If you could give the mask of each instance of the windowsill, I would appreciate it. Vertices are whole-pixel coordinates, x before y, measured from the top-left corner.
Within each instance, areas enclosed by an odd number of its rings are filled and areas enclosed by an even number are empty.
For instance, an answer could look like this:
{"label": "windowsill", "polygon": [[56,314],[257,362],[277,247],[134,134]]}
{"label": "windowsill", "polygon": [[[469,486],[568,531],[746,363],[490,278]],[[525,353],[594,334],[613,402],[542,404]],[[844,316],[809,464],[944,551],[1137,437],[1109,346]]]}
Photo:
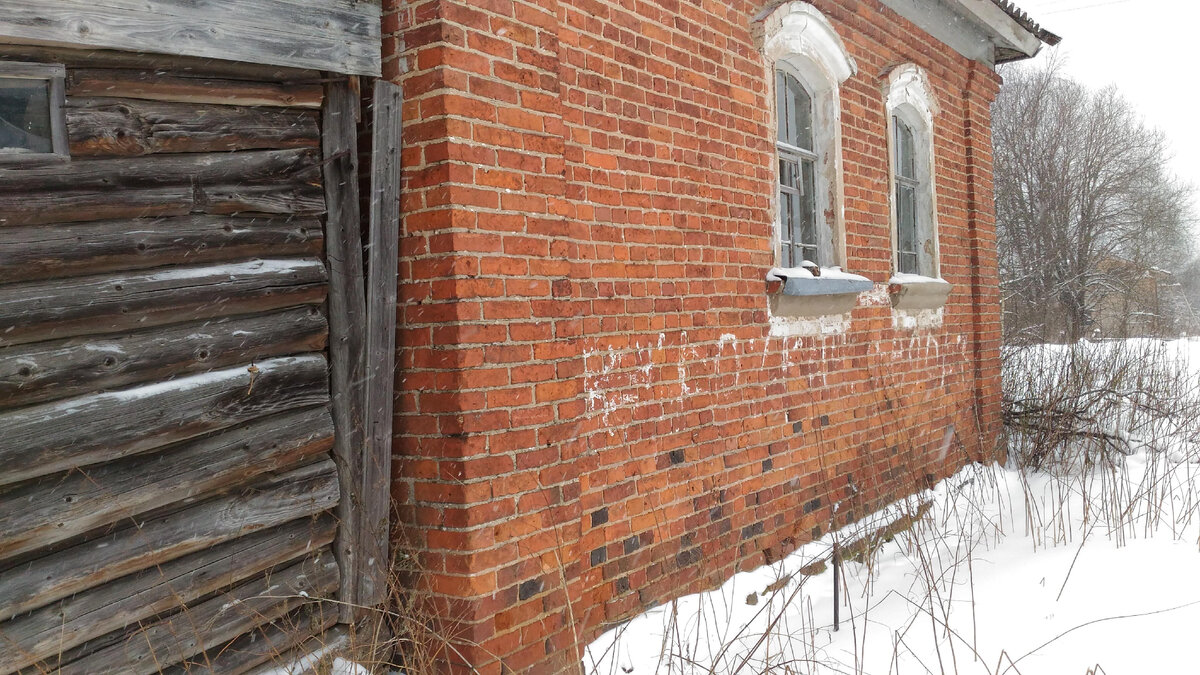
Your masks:
{"label": "windowsill", "polygon": [[864,276],[846,273],[837,268],[821,268],[818,276],[803,268],[773,268],[766,276],[768,282],[780,282],[778,292],[771,295],[771,312],[777,316],[824,316],[844,314],[856,306],[859,294],[872,289],[875,284]]}
{"label": "windowsill", "polygon": [[888,281],[888,288],[893,307],[897,309],[913,310],[936,309],[944,306],[952,289],[953,285],[943,279],[913,274],[905,274],[897,273]]}

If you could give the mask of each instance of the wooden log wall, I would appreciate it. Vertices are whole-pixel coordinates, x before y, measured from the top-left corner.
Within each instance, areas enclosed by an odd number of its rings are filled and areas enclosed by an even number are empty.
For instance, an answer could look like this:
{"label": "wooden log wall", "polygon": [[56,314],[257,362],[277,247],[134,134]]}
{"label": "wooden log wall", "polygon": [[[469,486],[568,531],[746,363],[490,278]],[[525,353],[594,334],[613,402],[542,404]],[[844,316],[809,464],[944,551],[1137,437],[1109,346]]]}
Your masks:
{"label": "wooden log wall", "polygon": [[317,72],[142,55],[0,45],[0,59],[66,64],[66,115],[72,157],[68,163],[0,168],[0,582],[0,673],[246,672],[334,627],[341,582],[335,547],[343,480],[334,461],[336,396],[330,394],[329,316],[330,274],[326,253],[327,171],[322,135],[326,80]]}

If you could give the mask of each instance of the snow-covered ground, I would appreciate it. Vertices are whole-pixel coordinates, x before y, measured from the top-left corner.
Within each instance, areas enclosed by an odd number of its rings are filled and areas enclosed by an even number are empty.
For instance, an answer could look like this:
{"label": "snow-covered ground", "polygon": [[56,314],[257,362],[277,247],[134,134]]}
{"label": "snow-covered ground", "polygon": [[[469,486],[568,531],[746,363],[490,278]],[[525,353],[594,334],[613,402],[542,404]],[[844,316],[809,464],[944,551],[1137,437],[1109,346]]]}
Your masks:
{"label": "snow-covered ground", "polygon": [[[1149,424],[1121,407],[1146,406],[1146,397],[1116,386],[1121,399],[1099,425],[1130,440],[1127,456],[1113,452],[1113,463],[1063,466],[1047,471],[1023,471],[1013,466],[971,466],[925,493],[806,546],[779,563],[735,576],[719,589],[659,607],[600,637],[587,650],[584,666],[588,674],[712,673],[933,674],[966,673],[1027,675],[1200,673],[1196,636],[1200,619],[1200,459],[1192,435],[1200,420],[1178,420],[1172,425]],[[833,630],[834,570],[805,578],[798,571],[815,560],[828,557],[835,540],[844,544],[926,502],[933,506],[914,528],[883,545],[868,563],[843,563],[839,630]],[[1134,342],[1085,347],[1103,350],[1150,347],[1171,358],[1182,358],[1192,374],[1200,373],[1200,342],[1186,340],[1170,343]],[[1039,355],[1062,353],[1062,348],[1049,348]],[[1141,429],[1125,435],[1125,426]]]}

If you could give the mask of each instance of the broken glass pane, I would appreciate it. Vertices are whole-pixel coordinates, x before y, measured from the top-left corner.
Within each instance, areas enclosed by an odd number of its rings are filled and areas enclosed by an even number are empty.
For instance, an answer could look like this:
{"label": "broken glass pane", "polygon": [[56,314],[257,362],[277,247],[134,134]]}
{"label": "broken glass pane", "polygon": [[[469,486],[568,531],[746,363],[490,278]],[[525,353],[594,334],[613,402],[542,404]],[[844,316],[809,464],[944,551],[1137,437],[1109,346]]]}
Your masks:
{"label": "broken glass pane", "polygon": [[0,78],[0,153],[8,154],[31,153],[53,153],[49,86],[49,82],[45,80],[14,78]]}

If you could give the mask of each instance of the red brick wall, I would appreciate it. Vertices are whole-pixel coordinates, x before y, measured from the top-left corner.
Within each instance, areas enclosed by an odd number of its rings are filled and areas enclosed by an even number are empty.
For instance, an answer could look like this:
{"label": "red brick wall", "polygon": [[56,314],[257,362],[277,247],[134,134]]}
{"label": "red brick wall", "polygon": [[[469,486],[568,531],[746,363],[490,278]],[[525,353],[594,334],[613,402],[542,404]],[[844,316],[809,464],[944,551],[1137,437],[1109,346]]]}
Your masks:
{"label": "red brick wall", "polygon": [[891,273],[884,82],[889,68],[910,61],[927,70],[940,110],[935,123],[942,276],[955,285],[940,328],[895,329],[884,286],[863,297],[843,335],[783,338],[768,335],[766,271],[773,266],[771,202],[775,191],[772,99],[752,20],[766,0],[390,0],[385,22],[385,75],[405,86],[403,223],[395,482],[399,545],[413,553],[443,632],[481,672],[557,672],[578,662],[577,646],[647,606],[714,585],[733,573],[780,557],[819,532],[858,517],[994,449],[998,420],[999,313],[991,188],[988,107],[999,81],[995,74],[938,44],[873,0],[818,0],[858,64],[858,73],[841,86],[848,269],[884,283]]}

